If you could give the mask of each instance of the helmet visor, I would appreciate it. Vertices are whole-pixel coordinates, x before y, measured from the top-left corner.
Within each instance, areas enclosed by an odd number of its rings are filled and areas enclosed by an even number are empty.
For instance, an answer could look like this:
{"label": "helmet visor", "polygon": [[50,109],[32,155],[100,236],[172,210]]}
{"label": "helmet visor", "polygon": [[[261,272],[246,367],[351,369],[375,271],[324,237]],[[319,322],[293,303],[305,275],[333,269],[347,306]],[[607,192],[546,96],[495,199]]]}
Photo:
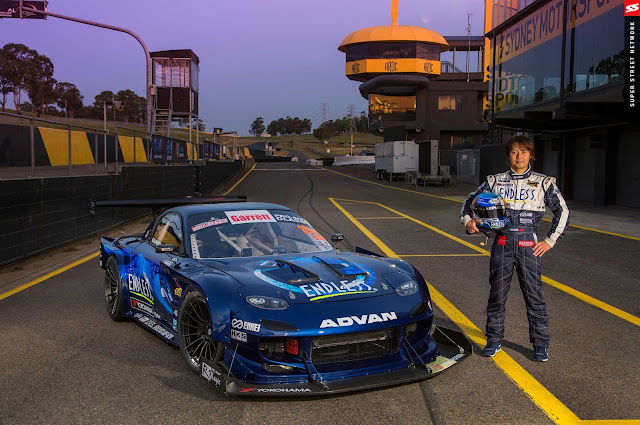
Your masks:
{"label": "helmet visor", "polygon": [[476,205],[474,209],[474,212],[478,218],[483,219],[495,219],[504,218],[506,215],[505,205],[480,206]]}

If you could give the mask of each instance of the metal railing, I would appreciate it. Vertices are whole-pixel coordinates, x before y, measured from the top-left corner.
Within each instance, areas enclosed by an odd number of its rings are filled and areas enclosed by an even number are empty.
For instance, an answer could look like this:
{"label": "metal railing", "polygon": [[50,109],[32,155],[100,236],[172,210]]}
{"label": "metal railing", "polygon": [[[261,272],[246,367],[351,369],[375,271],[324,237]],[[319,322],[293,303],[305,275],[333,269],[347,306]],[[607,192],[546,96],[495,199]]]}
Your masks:
{"label": "metal railing", "polygon": [[[0,112],[0,115],[7,116],[24,120],[29,120],[30,134],[30,160],[31,174],[29,177],[36,177],[35,154],[35,128],[34,123],[39,122],[51,124],[58,126],[66,127],[68,132],[68,175],[72,176],[72,128],[77,129],[87,130],[94,133],[94,152],[95,174],[98,175],[98,134],[102,134],[104,138],[104,167],[106,173],[107,167],[107,147],[106,136],[110,132],[94,128],[85,127],[74,124],[69,124],[61,123],[56,121],[4,112]],[[116,145],[116,162],[117,160],[117,142]],[[117,173],[117,165],[116,170]]]}

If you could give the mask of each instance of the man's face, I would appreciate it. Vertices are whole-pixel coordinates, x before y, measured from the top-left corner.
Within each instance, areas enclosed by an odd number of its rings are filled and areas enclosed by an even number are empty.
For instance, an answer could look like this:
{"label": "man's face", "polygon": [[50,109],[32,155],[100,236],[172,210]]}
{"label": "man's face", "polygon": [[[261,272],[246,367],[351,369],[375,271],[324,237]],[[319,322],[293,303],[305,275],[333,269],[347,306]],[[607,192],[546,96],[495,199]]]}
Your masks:
{"label": "man's face", "polygon": [[509,154],[510,165],[514,171],[519,172],[523,172],[527,170],[531,157],[530,152],[521,145],[517,143],[513,145],[512,149]]}

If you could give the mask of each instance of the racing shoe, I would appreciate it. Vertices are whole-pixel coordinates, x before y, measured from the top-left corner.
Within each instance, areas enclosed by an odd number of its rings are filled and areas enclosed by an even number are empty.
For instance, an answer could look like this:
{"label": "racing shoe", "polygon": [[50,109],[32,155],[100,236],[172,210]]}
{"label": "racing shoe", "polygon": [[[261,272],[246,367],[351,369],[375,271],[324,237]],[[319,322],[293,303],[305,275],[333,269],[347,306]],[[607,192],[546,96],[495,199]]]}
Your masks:
{"label": "racing shoe", "polygon": [[501,350],[501,342],[499,341],[488,341],[486,345],[482,351],[482,355],[486,357],[492,357],[496,355],[496,353],[500,352]]}
{"label": "racing shoe", "polygon": [[533,360],[536,361],[541,362],[545,362],[547,361],[549,357],[547,348],[542,346],[534,346],[534,353]]}

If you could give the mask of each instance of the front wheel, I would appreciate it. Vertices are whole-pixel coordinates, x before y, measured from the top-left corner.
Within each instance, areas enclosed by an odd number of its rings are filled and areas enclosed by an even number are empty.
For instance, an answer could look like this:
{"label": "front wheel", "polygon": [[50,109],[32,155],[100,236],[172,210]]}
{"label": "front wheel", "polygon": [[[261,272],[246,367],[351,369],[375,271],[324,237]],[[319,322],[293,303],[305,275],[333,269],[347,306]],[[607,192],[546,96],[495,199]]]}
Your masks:
{"label": "front wheel", "polygon": [[179,347],[184,359],[191,370],[199,374],[201,371],[202,360],[205,359],[213,363],[217,362],[222,357],[223,351],[223,345],[214,341],[211,337],[212,331],[210,316],[208,306],[206,300],[203,295],[196,291],[193,291],[188,294],[183,301],[178,316],[178,329]]}
{"label": "front wheel", "polygon": [[110,256],[107,262],[105,277],[104,290],[107,311],[111,319],[115,321],[124,321],[123,308],[123,302],[122,285],[121,281],[118,261],[114,256]]}

